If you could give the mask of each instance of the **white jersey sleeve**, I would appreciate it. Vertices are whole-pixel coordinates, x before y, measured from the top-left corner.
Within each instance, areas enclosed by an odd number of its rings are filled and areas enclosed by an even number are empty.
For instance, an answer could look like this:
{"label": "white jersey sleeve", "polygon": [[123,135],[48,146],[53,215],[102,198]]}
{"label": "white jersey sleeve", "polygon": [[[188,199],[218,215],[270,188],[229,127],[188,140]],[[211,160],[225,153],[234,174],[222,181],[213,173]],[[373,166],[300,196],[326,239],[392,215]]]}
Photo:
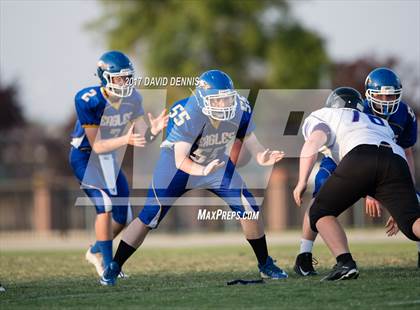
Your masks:
{"label": "white jersey sleeve", "polygon": [[327,139],[326,146],[331,146],[333,143],[335,139],[335,135],[333,131],[331,130],[330,126],[327,122],[323,120],[322,116],[324,116],[320,113],[316,113],[318,111],[312,112],[311,115],[306,118],[304,122],[302,131],[305,141],[308,140],[309,136],[316,130],[322,130],[327,135]]}
{"label": "white jersey sleeve", "polygon": [[336,138],[336,134],[331,128],[328,122],[328,118],[325,112],[321,109],[314,112],[309,115],[305,120],[302,128],[302,132],[305,140],[306,141],[312,133],[314,131],[319,129],[323,131],[327,134],[327,141],[325,145],[318,151],[322,153],[326,156],[332,158],[338,165],[339,161],[339,156],[337,146],[335,142]]}
{"label": "white jersey sleeve", "polygon": [[316,129],[317,124],[325,123],[332,130],[327,144],[326,145],[331,153],[333,159],[337,163],[349,152],[354,148],[361,144],[375,145],[379,145],[383,142],[388,143],[392,148],[394,153],[399,155],[405,159],[405,154],[402,148],[397,145],[394,141],[394,133],[387,121],[376,116],[363,113],[353,109],[323,108],[314,112],[304,121],[303,133],[306,140],[312,131]]}

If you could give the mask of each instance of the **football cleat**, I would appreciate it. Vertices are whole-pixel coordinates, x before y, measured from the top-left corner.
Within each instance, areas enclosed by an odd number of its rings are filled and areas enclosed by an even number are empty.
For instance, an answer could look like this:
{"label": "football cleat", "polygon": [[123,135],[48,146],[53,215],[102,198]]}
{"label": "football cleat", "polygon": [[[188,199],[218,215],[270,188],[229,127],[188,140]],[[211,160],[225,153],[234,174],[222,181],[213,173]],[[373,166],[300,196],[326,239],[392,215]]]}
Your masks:
{"label": "football cleat", "polygon": [[125,274],[124,271],[121,270],[119,274],[118,273],[118,278],[121,279],[125,279],[129,278],[129,275]]}
{"label": "football cleat", "polygon": [[91,246],[90,246],[85,255],[86,260],[90,263],[94,265],[99,276],[102,276],[104,271],[103,260],[102,254],[100,252],[98,253],[92,253],[91,250]]}
{"label": "football cleat", "polygon": [[266,263],[263,265],[258,264],[258,266],[260,273],[261,277],[267,279],[283,279],[288,278],[288,274],[276,265],[275,264],[273,259],[269,256],[268,257]]}
{"label": "football cleat", "polygon": [[357,279],[359,275],[359,271],[357,268],[356,262],[352,261],[349,261],[345,263],[340,262],[336,264],[328,275],[324,277],[321,281],[333,281],[344,280]]}
{"label": "football cleat", "polygon": [[417,267],[420,268],[420,252],[418,252],[418,262]]}
{"label": "football cleat", "polygon": [[5,292],[6,290],[0,283],[0,292]]}
{"label": "football cleat", "polygon": [[104,286],[111,286],[115,285],[118,276],[121,272],[121,268],[120,267],[116,262],[112,261],[105,269],[103,274],[101,278],[100,279],[100,284]]}
{"label": "football cleat", "polygon": [[313,265],[318,263],[317,260],[312,257],[312,253],[308,252],[307,252],[299,254],[296,258],[295,264],[294,266],[294,270],[298,275],[303,276],[311,276],[316,275],[318,274],[314,268]]}

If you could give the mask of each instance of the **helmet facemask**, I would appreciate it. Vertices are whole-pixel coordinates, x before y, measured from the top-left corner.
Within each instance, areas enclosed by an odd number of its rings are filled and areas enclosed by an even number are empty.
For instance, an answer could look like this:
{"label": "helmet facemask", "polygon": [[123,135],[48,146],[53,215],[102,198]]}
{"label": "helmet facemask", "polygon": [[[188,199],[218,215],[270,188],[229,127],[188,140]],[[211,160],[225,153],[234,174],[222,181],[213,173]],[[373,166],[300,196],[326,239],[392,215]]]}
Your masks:
{"label": "helmet facemask", "polygon": [[[370,89],[366,89],[366,97],[372,110],[378,115],[387,116],[394,114],[397,110],[399,106],[401,100],[402,90],[401,88],[397,89],[391,86],[382,86],[380,90]],[[388,100],[378,99],[375,95],[393,96],[394,98]]]}
{"label": "helmet facemask", "polygon": [[[113,73],[106,71],[103,72],[103,76],[107,83],[106,83],[105,87],[108,92],[115,96],[120,98],[129,97],[132,93],[133,89],[133,85],[132,80],[134,73],[134,71],[130,69],[124,69],[119,72]],[[116,78],[120,78],[123,80],[119,83],[115,83],[114,80]]]}
{"label": "helmet facemask", "polygon": [[205,95],[200,92],[199,93],[203,101],[204,107],[203,105],[202,112],[215,120],[222,121],[226,121],[230,120],[234,118],[237,105],[237,92],[234,90],[212,90],[210,94]]}

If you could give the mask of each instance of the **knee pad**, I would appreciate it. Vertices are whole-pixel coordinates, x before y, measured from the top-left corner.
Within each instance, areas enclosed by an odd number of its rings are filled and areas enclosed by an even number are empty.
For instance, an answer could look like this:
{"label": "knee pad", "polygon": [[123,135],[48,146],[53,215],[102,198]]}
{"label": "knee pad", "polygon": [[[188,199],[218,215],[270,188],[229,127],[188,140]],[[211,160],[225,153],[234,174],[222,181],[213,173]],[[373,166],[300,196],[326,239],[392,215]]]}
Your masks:
{"label": "knee pad", "polygon": [[[113,206],[112,211],[112,216],[113,220],[120,224],[125,225],[126,225],[128,219],[128,215],[129,209],[131,212],[131,207],[127,206]],[[131,217],[132,219],[132,214]]]}
{"label": "knee pad", "polygon": [[323,168],[324,169],[320,169],[315,178],[315,185],[314,190],[312,194],[313,199],[314,198],[320,190],[321,188],[330,176],[331,175],[329,171],[327,169]]}
{"label": "knee pad", "polygon": [[171,207],[172,206],[166,206],[148,205],[146,204],[139,214],[138,217],[145,225],[152,229],[156,229],[167,213]]}
{"label": "knee pad", "polygon": [[318,204],[314,203],[310,208],[309,213],[310,225],[311,229],[315,232],[318,232],[316,225],[317,221],[323,217],[328,216],[337,216],[330,210],[322,209]]}
{"label": "knee pad", "polygon": [[112,201],[110,197],[106,191],[99,189],[91,188],[87,188],[89,189],[84,189],[84,190],[89,197],[93,204],[94,204],[96,211],[97,214],[101,214],[111,212],[113,207],[112,205]]}
{"label": "knee pad", "polygon": [[133,214],[131,205],[129,203],[128,209],[127,207],[127,212],[126,225],[128,225],[133,219]]}
{"label": "knee pad", "polygon": [[318,232],[317,228],[316,227],[316,222],[318,221],[319,217],[317,215],[315,211],[313,211],[313,206],[312,206],[309,211],[310,227],[312,231],[317,232]]}
{"label": "knee pad", "polygon": [[412,228],[414,223],[417,219],[418,218],[408,218],[400,221],[397,221],[398,226],[402,233],[408,238],[413,241],[420,241],[420,240],[413,232]]}

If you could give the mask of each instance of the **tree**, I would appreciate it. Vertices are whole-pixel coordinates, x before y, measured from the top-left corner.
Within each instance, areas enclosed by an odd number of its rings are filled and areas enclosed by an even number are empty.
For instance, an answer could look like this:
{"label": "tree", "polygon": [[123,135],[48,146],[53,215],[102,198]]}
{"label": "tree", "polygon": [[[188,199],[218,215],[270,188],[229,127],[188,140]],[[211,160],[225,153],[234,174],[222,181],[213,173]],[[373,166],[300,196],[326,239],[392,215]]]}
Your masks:
{"label": "tree", "polygon": [[229,1],[219,0],[185,1],[172,0],[159,1],[103,1],[104,13],[102,17],[90,25],[91,29],[100,30],[105,36],[110,48],[125,51],[140,57],[150,75],[169,75],[194,76],[211,68],[217,68],[227,72],[232,78],[238,88],[317,88],[329,64],[323,41],[317,34],[306,29],[300,25],[290,16],[289,7],[287,1],[253,0]]}
{"label": "tree", "polygon": [[378,61],[370,57],[364,57],[350,62],[338,62],[334,64],[332,72],[332,88],[344,86],[349,86],[354,88],[358,90],[362,95],[365,93],[365,89],[364,84],[367,76],[373,69],[380,67],[384,67],[393,68],[397,65],[397,60],[393,58],[390,58],[383,61]]}
{"label": "tree", "polygon": [[418,101],[419,98],[418,85],[420,78],[414,67],[409,65],[404,65],[397,59],[393,58],[389,58],[381,60],[374,59],[373,57],[363,57],[350,62],[337,62],[332,67],[331,80],[332,88],[343,86],[349,86],[355,88],[364,96],[365,88],[364,84],[367,76],[370,72],[376,68],[383,67],[392,68],[400,78],[403,86],[403,100],[419,113],[420,107]]}
{"label": "tree", "polygon": [[4,86],[0,84],[0,131],[5,131],[17,126],[24,124],[25,122],[21,107],[18,101],[17,95],[17,91],[16,86],[12,84],[8,86]]}

